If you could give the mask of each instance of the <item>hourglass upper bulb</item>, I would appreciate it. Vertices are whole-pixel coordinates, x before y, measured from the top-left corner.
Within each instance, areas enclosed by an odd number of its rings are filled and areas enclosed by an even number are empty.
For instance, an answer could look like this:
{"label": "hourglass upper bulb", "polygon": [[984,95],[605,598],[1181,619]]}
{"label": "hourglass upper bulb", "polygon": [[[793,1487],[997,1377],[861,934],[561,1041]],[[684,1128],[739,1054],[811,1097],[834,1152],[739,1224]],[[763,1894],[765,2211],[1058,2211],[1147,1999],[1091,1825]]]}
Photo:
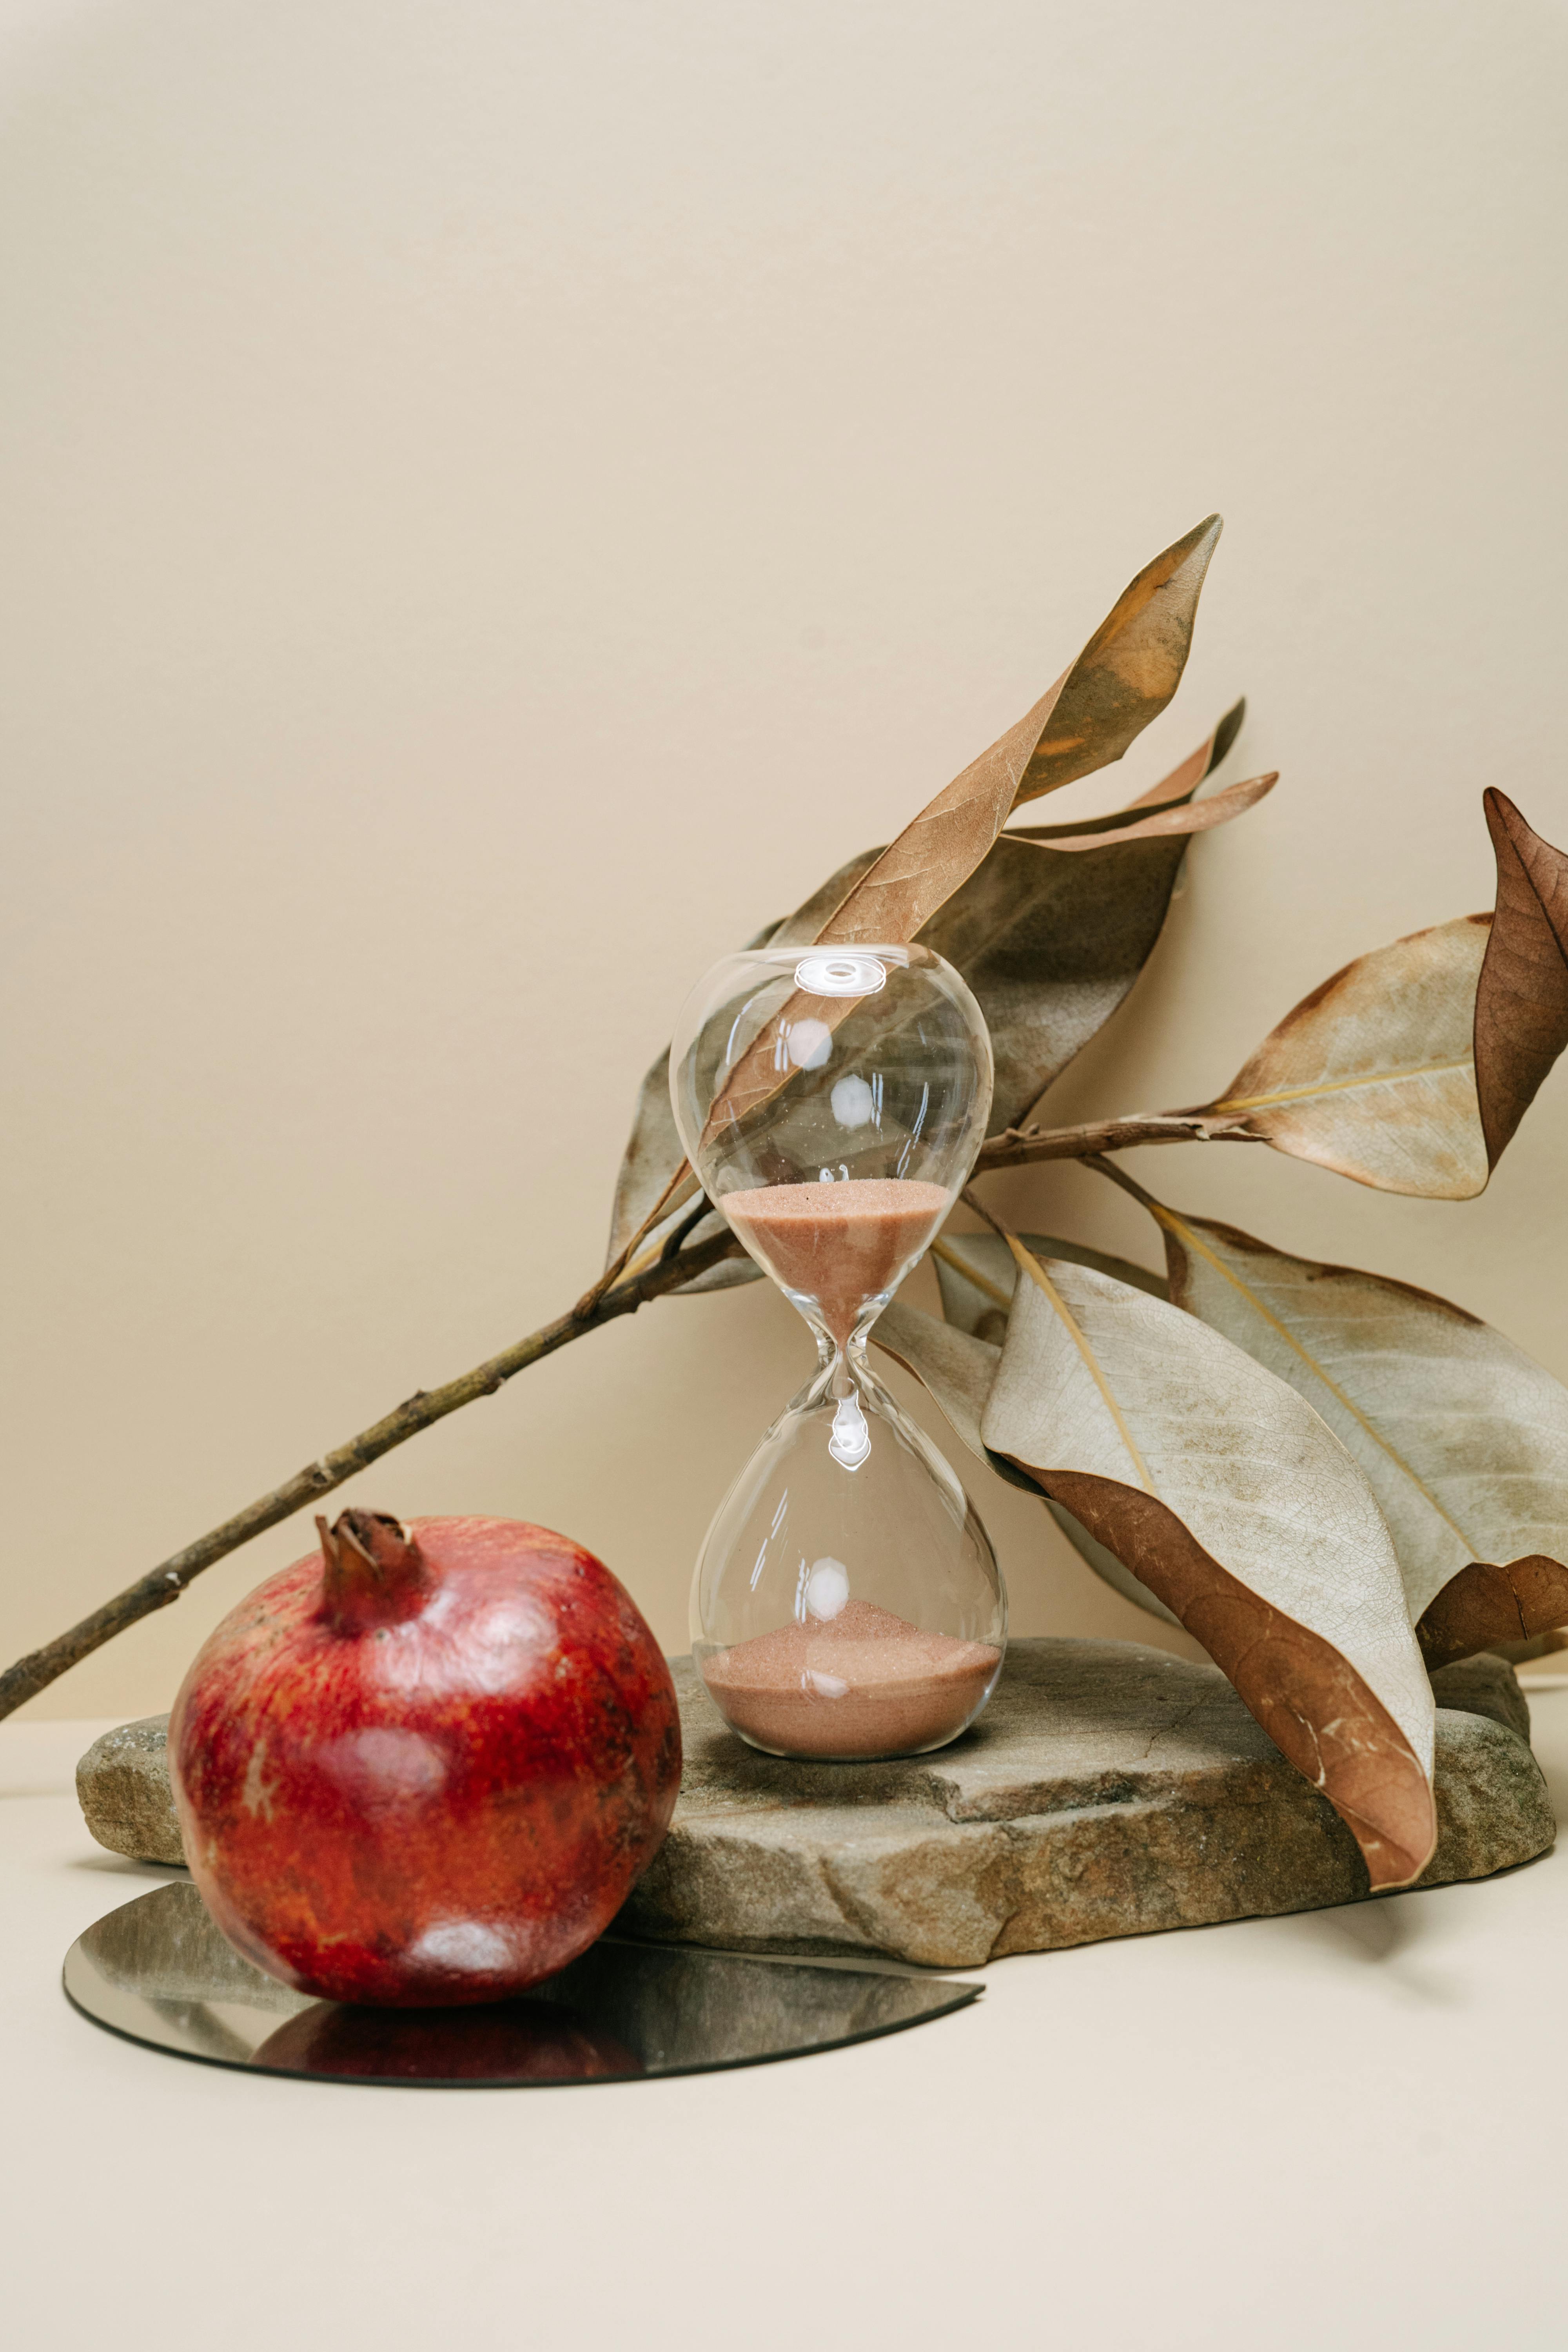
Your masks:
{"label": "hourglass upper bulb", "polygon": [[934,1235],[968,1173],[985,1131],[993,1083],[989,1039],[978,1004],[960,975],[936,953],[915,945],[753,949],[721,960],[682,1009],[671,1056],[671,1099],[683,1143],[704,1188],[754,1258],[837,1349],[867,1326]]}

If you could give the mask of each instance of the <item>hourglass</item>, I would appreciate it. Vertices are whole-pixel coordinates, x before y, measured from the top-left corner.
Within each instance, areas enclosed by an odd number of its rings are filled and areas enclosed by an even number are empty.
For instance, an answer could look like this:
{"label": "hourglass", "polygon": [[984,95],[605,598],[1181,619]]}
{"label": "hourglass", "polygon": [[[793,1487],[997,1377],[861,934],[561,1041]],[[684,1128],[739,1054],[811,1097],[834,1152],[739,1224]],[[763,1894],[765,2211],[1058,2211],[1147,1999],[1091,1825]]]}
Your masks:
{"label": "hourglass", "polygon": [[720,1506],[699,1559],[692,1593],[692,1651],[709,1692],[730,1726],[753,1747],[774,1755],[840,1759],[915,1754],[945,1745],[974,1720],[994,1686],[1005,1643],[1006,1597],[990,1539],[954,1472],[871,1372],[866,1352],[869,1328],[940,1229],[984,1138],[993,1066],[982,1012],[958,972],[919,945],[851,948],[759,948],[721,959],[687,1001],[671,1051],[671,1091],[678,1128],[705,1191],[748,1251],[806,1320],[818,1344],[817,1373],[774,1423]]}

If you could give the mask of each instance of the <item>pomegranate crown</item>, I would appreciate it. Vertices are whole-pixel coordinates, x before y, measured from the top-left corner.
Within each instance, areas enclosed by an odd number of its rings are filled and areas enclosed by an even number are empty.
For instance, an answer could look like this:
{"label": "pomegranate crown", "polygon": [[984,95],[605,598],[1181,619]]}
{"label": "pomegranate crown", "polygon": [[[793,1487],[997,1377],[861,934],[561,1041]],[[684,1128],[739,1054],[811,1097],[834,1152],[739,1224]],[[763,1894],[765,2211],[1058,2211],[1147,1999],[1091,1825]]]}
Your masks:
{"label": "pomegranate crown", "polygon": [[340,1633],[355,1633],[388,1627],[419,1612],[428,1596],[433,1579],[416,1537],[397,1519],[384,1513],[353,1508],[343,1511],[331,1527],[322,1514],[316,1518],[323,1562],[322,1612]]}

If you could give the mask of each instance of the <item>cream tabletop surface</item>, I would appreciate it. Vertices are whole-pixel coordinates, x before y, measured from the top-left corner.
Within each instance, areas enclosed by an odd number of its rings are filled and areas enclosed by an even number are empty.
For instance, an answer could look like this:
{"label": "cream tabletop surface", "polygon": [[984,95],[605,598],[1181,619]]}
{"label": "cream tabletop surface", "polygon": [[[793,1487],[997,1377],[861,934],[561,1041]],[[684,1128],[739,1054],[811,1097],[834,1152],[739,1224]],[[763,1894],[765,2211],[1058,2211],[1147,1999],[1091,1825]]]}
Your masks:
{"label": "cream tabletop surface", "polygon": [[[127,2044],[74,2013],[58,1987],[65,1948],[93,1919],[174,1874],[116,1860],[87,1837],[70,1791],[73,1761],[101,1723],[0,1727],[0,1988],[5,2105],[0,2308],[17,2352],[90,2347],[440,2347],[775,2352],[1005,2341],[1122,2348],[1549,2347],[1568,2334],[1560,2252],[1568,2157],[1563,1986],[1568,1961],[1568,1851],[1487,1884],[1010,1960],[984,1972],[984,1999],[948,2019],[840,2052],[721,2074],[633,2084],[497,2092],[371,2088],[247,2077]],[[1537,1747],[1562,1806],[1568,1798],[1568,1688],[1533,1694]]]}

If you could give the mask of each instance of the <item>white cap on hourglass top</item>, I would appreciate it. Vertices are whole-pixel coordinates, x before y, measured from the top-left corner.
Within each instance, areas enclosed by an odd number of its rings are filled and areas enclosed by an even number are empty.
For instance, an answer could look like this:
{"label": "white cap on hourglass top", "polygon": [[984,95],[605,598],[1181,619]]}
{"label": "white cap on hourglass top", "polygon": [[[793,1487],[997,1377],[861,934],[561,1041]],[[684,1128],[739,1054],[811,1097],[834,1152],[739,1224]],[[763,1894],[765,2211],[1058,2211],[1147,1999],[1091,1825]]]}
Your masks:
{"label": "white cap on hourglass top", "polygon": [[887,983],[886,960],[864,953],[828,950],[806,956],[797,963],[795,975],[796,986],[814,995],[833,997],[873,994]]}

